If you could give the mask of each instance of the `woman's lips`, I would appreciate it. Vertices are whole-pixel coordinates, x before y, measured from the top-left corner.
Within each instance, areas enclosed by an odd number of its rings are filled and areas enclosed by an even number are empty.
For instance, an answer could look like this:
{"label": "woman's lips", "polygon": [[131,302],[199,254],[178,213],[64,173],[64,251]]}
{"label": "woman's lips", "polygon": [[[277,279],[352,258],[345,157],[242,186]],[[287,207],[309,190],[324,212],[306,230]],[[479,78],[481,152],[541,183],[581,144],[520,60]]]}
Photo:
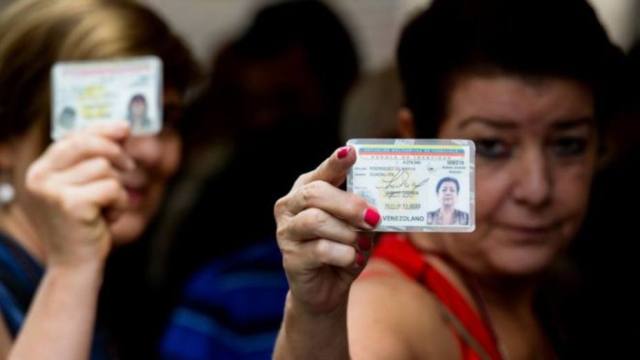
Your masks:
{"label": "woman's lips", "polygon": [[559,225],[555,224],[547,225],[548,224],[534,225],[508,224],[501,224],[501,227],[514,235],[515,240],[543,240],[547,236],[553,233],[558,229]]}
{"label": "woman's lips", "polygon": [[144,192],[141,188],[137,188],[125,187],[128,196],[129,204],[130,207],[135,208],[139,207],[142,203],[144,199]]}
{"label": "woman's lips", "polygon": [[139,172],[128,173],[124,175],[122,179],[122,183],[127,193],[129,202],[129,207],[133,209],[138,208],[143,203],[147,193],[149,183],[148,179],[144,173],[137,171]]}

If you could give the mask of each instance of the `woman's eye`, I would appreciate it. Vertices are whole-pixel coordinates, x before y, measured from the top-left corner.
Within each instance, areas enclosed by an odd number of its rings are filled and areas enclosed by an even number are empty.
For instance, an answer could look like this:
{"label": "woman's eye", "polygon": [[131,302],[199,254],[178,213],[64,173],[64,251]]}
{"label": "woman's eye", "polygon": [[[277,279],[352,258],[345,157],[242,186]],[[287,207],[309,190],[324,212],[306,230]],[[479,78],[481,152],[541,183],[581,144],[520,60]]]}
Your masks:
{"label": "woman's eye", "polygon": [[497,139],[481,139],[475,140],[476,150],[476,154],[485,158],[490,159],[497,159],[506,158],[511,155],[511,146],[505,142],[501,140]]}
{"label": "woman's eye", "polygon": [[553,153],[558,156],[565,157],[581,155],[585,153],[587,145],[587,139],[580,137],[562,137],[564,138],[559,138],[553,141],[551,145]]}

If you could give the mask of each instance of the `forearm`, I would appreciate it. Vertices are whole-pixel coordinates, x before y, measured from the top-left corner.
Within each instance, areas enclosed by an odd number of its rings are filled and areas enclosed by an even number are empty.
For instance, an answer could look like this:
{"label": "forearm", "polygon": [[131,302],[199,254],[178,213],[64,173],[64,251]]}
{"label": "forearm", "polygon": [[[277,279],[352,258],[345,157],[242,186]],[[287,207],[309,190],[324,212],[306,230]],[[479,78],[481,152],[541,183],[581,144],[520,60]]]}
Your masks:
{"label": "forearm", "polygon": [[94,325],[98,294],[102,282],[103,264],[96,263],[77,268],[68,268],[60,267],[48,268],[40,284],[25,321],[16,339],[10,353],[9,359],[85,359],[89,357]]}
{"label": "forearm", "polygon": [[349,354],[347,332],[347,303],[328,314],[311,314],[294,301],[289,292],[286,302],[284,320],[274,349],[274,359],[349,359]]}

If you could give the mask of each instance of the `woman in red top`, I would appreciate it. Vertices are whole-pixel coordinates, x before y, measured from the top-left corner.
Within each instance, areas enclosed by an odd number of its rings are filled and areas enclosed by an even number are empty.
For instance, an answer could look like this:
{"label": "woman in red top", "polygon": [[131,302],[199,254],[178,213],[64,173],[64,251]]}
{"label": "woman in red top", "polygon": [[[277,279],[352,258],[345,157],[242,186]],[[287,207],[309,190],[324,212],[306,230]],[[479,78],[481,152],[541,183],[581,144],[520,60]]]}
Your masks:
{"label": "woman in red top", "polygon": [[380,222],[380,214],[363,199],[338,189],[357,157],[350,147],[341,148],[315,170],[300,177],[289,194],[278,201],[275,207],[279,243],[290,285],[285,316],[275,351],[276,358],[435,359],[532,359],[561,357],[564,349],[554,345],[534,306],[541,276],[576,235],[585,213],[601,140],[599,129],[611,111],[616,69],[622,55],[611,42],[586,1],[523,0],[435,0],[433,6],[413,20],[402,33],[398,55],[407,106],[398,113],[399,132],[406,137],[430,137],[472,139],[476,145],[476,230],[470,234],[434,233],[384,234],[370,257],[372,243],[357,230],[371,230]]}

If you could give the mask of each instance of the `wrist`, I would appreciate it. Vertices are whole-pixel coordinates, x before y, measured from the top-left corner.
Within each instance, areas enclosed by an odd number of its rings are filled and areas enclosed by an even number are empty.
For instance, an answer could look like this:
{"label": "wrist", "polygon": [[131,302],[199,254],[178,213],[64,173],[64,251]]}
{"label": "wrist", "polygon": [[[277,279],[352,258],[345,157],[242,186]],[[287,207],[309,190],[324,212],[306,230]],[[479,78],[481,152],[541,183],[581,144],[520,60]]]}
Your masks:
{"label": "wrist", "polygon": [[102,271],[106,263],[108,252],[97,251],[92,250],[88,251],[72,251],[68,254],[58,253],[51,253],[46,256],[46,264],[47,268],[54,268],[69,271],[78,271],[78,270],[91,272]]}
{"label": "wrist", "polygon": [[78,262],[74,263],[54,262],[47,265],[45,276],[56,281],[63,282],[71,285],[76,284],[80,286],[89,286],[93,285],[98,287],[102,284],[102,280],[104,269],[104,262],[96,261],[92,262]]}
{"label": "wrist", "polygon": [[327,358],[340,359],[349,359],[347,327],[347,307],[346,302],[330,311],[323,312],[313,311],[296,300],[289,291],[286,302],[284,322],[277,342],[275,358],[282,359],[296,358],[323,359]]}
{"label": "wrist", "polygon": [[319,321],[324,323],[335,322],[340,322],[346,319],[348,299],[347,299],[333,307],[329,308],[319,308],[311,306],[299,300],[289,291],[286,298],[285,307],[286,313],[289,313],[297,318],[305,318],[314,321]]}

